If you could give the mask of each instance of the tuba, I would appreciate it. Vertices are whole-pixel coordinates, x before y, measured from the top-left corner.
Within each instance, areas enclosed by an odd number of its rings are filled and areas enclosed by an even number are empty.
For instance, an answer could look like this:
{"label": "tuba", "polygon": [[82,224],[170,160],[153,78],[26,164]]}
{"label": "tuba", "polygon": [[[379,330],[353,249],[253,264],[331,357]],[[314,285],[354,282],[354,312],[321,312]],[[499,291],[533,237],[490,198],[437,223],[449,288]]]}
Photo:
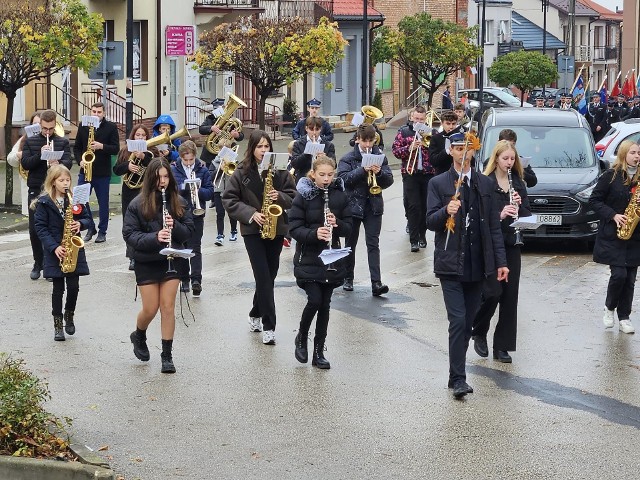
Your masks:
{"label": "tuba", "polygon": [[617,228],[617,237],[622,240],[629,240],[633,234],[640,220],[640,186],[636,185],[634,194],[632,193],[630,201],[625,210],[624,215],[627,216],[627,222],[622,226]]}
{"label": "tuba", "polygon": [[229,94],[229,98],[224,108],[224,113],[216,119],[215,126],[222,130],[218,133],[211,132],[208,136],[205,144],[206,150],[216,156],[224,146],[230,146],[233,142],[231,131],[235,128],[239,133],[242,129],[242,124],[240,120],[232,117],[236,110],[240,107],[246,108],[248,106],[239,98],[233,94]]}
{"label": "tuba", "polygon": [[[123,183],[131,189],[138,189],[142,187],[144,175],[146,168],[143,164],[143,159],[136,158],[135,153],[132,153],[129,159],[129,162],[139,167],[138,172],[134,173],[129,171],[123,175]],[[165,133],[147,140],[147,149],[162,144],[170,144],[171,140],[169,134],[165,132]]]}
{"label": "tuba", "polygon": [[273,202],[269,195],[270,192],[273,188],[273,176],[275,168],[275,155],[271,156],[271,157],[264,183],[263,200],[261,211],[265,218],[265,223],[262,225],[260,233],[262,239],[274,240],[277,230],[278,217],[282,215],[283,211],[281,207]]}
{"label": "tuba", "polygon": [[[365,105],[361,108],[361,112],[365,118],[362,124],[365,125],[374,125],[375,121],[383,117],[383,112],[379,109],[371,105]],[[381,139],[380,134],[376,132],[374,141],[374,145],[377,146],[379,145]]]}
{"label": "tuba", "polygon": [[63,235],[61,245],[65,250],[65,256],[60,262],[60,266],[62,273],[71,273],[76,270],[78,255],[80,249],[84,248],[84,241],[72,232],[71,227],[74,220],[73,217],[73,200],[71,194],[67,188],[66,192],[66,196],[68,203],[64,213],[64,220]]}

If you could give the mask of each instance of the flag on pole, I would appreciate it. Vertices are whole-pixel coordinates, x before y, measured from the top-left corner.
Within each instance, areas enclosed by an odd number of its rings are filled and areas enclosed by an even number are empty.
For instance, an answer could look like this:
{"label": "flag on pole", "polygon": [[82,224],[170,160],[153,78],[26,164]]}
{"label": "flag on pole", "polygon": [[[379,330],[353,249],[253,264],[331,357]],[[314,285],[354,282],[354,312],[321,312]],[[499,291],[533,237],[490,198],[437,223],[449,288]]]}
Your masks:
{"label": "flag on pole", "polygon": [[631,95],[629,96],[637,96],[638,94],[637,84],[636,77],[636,70],[632,69],[630,81],[630,89]]}
{"label": "flag on pole", "polygon": [[606,105],[608,100],[607,91],[606,75],[605,78],[602,83],[599,91],[600,95],[600,103]]}
{"label": "flag on pole", "polygon": [[616,80],[611,90],[610,95],[612,97],[617,97],[617,95],[621,92],[619,86],[618,81]]}
{"label": "flag on pole", "polygon": [[634,96],[635,83],[632,79],[628,77],[624,82],[621,92],[626,96],[624,97],[628,98]]}
{"label": "flag on pole", "polygon": [[636,94],[637,96],[639,91],[640,93],[640,78],[639,76],[636,82]]}
{"label": "flag on pole", "polygon": [[574,103],[577,107],[578,111],[582,114],[586,114],[587,110],[587,105],[585,97],[584,82],[582,76],[580,75],[577,80],[573,89],[572,94],[573,99]]}

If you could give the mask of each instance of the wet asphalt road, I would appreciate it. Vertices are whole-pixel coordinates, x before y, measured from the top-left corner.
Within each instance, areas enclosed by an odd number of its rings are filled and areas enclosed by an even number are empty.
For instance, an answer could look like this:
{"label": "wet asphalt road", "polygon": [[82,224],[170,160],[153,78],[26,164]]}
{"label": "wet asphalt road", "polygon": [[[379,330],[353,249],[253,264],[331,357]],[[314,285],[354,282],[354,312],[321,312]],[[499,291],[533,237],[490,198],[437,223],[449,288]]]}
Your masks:
{"label": "wet asphalt road", "polygon": [[[292,249],[283,251],[276,291],[278,322],[276,347],[262,346],[260,335],[248,333],[247,316],[254,284],[242,241],[214,247],[214,217],[209,209],[205,227],[204,289],[201,299],[181,299],[186,326],[178,316],[174,348],[176,375],[160,375],[160,336],[158,319],[149,328],[150,363],[142,363],[134,358],[129,338],[138,308],[133,274],[127,271],[120,216],[113,217],[106,244],[87,244],[87,255],[92,274],[83,278],[76,315],[77,334],[63,343],[54,343],[50,306],[51,283],[30,280],[31,256],[26,232],[0,236],[0,274],[2,305],[0,349],[24,358],[31,370],[48,381],[52,396],[47,408],[58,414],[74,418],[73,432],[92,448],[104,447],[112,467],[128,480],[190,479],[409,478],[458,479],[636,478],[640,454],[640,337],[602,329],[601,317],[608,272],[585,252],[573,253],[569,244],[526,249],[520,294],[518,348],[512,365],[506,365],[468,353],[468,381],[476,390],[463,401],[455,401],[447,387],[447,325],[439,282],[432,273],[432,234],[426,251],[410,254],[402,210],[400,178],[385,194],[386,208],[381,239],[383,279],[392,289],[385,298],[372,298],[363,248],[359,248],[354,293],[335,290],[326,355],[333,367],[327,372],[296,362],[292,346],[305,297],[292,276]],[[631,318],[640,327],[635,311]]]}

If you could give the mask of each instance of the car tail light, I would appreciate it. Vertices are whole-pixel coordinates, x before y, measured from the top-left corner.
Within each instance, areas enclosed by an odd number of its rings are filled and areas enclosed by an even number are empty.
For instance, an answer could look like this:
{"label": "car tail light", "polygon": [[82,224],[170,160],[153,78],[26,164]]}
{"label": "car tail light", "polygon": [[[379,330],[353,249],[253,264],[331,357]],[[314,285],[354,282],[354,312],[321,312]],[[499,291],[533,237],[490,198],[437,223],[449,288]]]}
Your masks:
{"label": "car tail light", "polygon": [[603,157],[604,153],[614,139],[618,136],[619,132],[617,132],[613,134],[602,139],[602,141],[598,143],[595,147],[597,153],[599,157]]}

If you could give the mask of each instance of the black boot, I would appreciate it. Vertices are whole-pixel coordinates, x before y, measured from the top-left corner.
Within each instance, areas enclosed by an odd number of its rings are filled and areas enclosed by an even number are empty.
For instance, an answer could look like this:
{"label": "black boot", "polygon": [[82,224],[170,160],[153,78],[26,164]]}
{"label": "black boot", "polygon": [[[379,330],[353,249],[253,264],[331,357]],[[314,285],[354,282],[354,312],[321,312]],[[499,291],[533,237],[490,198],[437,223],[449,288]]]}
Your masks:
{"label": "black boot", "polygon": [[146,331],[136,329],[136,331],[132,332],[130,336],[130,339],[133,345],[134,354],[139,360],[144,361],[149,361],[150,355],[146,342]]}
{"label": "black boot", "polygon": [[161,369],[161,373],[175,373],[176,371],[172,358],[172,344],[173,340],[166,340],[162,339],[162,347],[161,360],[162,364]]}
{"label": "black boot", "polygon": [[314,348],[312,361],[312,365],[320,369],[330,369],[330,363],[324,356],[324,339],[320,340],[314,340]]}
{"label": "black boot", "polygon": [[65,310],[64,315],[65,328],[65,332],[69,335],[74,335],[76,330],[75,328],[74,319],[74,311]]}
{"label": "black boot", "polygon": [[308,363],[308,352],[307,347],[308,335],[303,335],[299,332],[295,339],[295,358],[301,363]]}
{"label": "black boot", "polygon": [[54,340],[57,341],[65,341],[65,336],[63,330],[63,316],[61,315],[54,315]]}

